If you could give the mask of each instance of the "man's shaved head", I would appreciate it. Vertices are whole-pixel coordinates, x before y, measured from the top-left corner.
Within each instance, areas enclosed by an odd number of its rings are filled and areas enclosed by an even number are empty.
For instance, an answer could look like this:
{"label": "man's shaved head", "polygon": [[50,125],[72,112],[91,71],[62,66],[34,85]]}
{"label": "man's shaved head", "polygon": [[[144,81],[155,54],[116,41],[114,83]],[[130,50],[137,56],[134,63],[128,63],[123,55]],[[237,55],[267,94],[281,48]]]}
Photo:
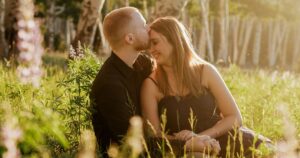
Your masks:
{"label": "man's shaved head", "polygon": [[123,37],[128,33],[131,22],[133,20],[134,14],[140,14],[140,11],[139,13],[138,9],[131,7],[124,7],[112,11],[105,16],[103,23],[103,28],[105,37],[113,49],[115,49],[119,47],[121,43]]}

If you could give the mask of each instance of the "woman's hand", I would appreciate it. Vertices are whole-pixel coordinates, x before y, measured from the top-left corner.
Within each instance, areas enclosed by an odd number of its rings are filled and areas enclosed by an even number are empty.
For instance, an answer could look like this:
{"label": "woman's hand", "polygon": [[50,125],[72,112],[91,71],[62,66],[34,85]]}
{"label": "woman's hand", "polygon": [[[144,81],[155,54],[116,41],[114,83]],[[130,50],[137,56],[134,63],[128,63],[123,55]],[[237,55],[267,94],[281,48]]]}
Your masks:
{"label": "woman's hand", "polygon": [[183,130],[177,133],[174,133],[175,139],[182,140],[183,141],[187,141],[192,138],[192,137],[198,135],[193,132],[188,130]]}
{"label": "woman's hand", "polygon": [[217,140],[213,139],[209,136],[205,135],[196,135],[198,136],[193,136],[192,138],[187,141],[186,140],[185,146],[188,151],[197,152],[208,152],[210,154],[218,154],[220,151],[221,150],[219,142]]}

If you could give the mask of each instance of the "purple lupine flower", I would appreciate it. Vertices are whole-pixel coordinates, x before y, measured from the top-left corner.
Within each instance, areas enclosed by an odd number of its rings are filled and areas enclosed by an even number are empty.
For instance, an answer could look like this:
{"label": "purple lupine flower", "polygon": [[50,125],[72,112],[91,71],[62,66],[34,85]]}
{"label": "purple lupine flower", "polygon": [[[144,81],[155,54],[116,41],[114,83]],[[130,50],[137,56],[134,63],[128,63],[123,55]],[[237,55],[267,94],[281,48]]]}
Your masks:
{"label": "purple lupine flower", "polygon": [[41,58],[44,51],[42,44],[43,38],[40,32],[39,24],[34,20],[34,5],[32,0],[21,0],[20,3],[18,18],[18,37],[17,46],[20,52],[19,59],[20,65],[17,70],[20,79],[22,83],[31,83],[35,87],[39,87],[40,83],[40,79],[42,75],[42,71],[41,68],[42,62]]}
{"label": "purple lupine flower", "polygon": [[3,126],[1,130],[1,142],[2,144],[6,149],[5,153],[2,154],[3,158],[20,158],[21,156],[21,154],[17,147],[18,142],[20,139],[22,135],[22,133],[21,129],[17,127],[17,122],[16,118],[12,118],[14,119],[7,119]]}
{"label": "purple lupine flower", "polygon": [[69,51],[69,58],[74,59],[76,56],[76,52],[72,45],[71,44]]}
{"label": "purple lupine flower", "polygon": [[80,40],[78,43],[77,49],[76,47],[76,51],[72,46],[70,46],[69,53],[69,58],[72,59],[80,59],[84,57],[84,50],[81,45]]}
{"label": "purple lupine flower", "polygon": [[76,50],[76,57],[79,58],[83,58],[84,56],[84,51],[82,46],[81,45],[80,40],[78,43],[78,46]]}

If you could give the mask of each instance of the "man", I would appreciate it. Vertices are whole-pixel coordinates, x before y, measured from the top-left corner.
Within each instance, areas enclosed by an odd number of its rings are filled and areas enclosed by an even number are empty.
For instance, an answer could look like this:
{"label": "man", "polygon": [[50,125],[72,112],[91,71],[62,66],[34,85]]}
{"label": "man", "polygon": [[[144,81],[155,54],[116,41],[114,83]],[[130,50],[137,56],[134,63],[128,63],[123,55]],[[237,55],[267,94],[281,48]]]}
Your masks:
{"label": "man", "polygon": [[104,157],[108,157],[106,152],[105,152],[111,143],[116,143],[120,144],[122,137],[126,134],[129,124],[129,119],[135,115],[140,115],[139,96],[141,83],[152,71],[152,61],[144,55],[140,54],[141,51],[147,49],[149,45],[148,27],[147,26],[145,20],[141,14],[136,8],[130,7],[124,7],[111,12],[104,17],[103,28],[105,37],[109,43],[113,51],[110,57],[106,60],[93,83],[93,84],[90,96],[93,110],[92,115],[92,122],[100,149]]}

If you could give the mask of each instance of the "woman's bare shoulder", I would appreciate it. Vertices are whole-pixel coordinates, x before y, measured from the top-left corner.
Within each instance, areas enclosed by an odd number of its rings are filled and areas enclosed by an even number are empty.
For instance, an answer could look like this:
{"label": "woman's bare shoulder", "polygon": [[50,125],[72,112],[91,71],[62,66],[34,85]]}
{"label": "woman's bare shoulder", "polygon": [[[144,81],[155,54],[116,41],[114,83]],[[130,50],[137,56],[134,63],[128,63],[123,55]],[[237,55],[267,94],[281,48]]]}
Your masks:
{"label": "woman's bare shoulder", "polygon": [[161,97],[162,98],[163,95],[162,94],[159,89],[158,85],[156,72],[155,71],[151,73],[144,81],[142,86],[142,90],[149,94],[149,93],[153,95],[155,95],[155,96],[159,101]]}
{"label": "woman's bare shoulder", "polygon": [[203,63],[203,72],[204,74],[215,73],[217,71],[215,66],[213,64],[209,63],[205,63],[204,65]]}
{"label": "woman's bare shoulder", "polygon": [[157,86],[156,73],[154,70],[143,82],[142,88],[145,89],[149,89],[147,90],[153,91],[155,92],[158,88]]}
{"label": "woman's bare shoulder", "polygon": [[215,73],[217,73],[216,67],[210,63],[206,63],[202,64],[202,85],[208,88],[209,87],[208,84],[210,83],[208,83],[210,79],[214,76]]}

